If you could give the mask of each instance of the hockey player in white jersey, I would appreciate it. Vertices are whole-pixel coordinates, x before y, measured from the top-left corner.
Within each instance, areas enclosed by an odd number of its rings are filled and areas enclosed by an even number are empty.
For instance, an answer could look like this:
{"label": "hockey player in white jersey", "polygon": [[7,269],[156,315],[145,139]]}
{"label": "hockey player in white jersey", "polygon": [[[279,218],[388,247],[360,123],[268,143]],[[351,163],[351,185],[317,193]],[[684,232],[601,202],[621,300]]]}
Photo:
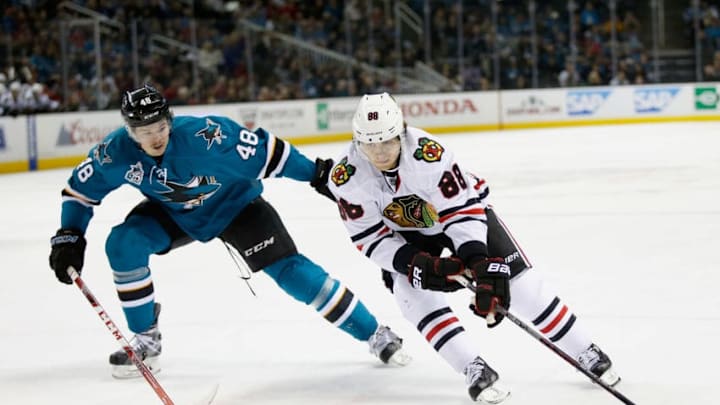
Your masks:
{"label": "hockey player in white jersey", "polygon": [[447,302],[445,293],[464,288],[448,276],[471,273],[478,290],[470,308],[479,316],[485,317],[491,329],[503,319],[495,310],[496,304],[509,309],[512,296],[512,309],[515,314],[530,321],[547,338],[608,384],[613,386],[621,379],[612,369],[610,359],[591,340],[567,305],[542,280],[486,200],[489,192],[485,181],[468,173],[439,140],[421,129],[407,126],[401,110],[389,94],[363,95],[352,121],[353,141],[332,167],[332,160],[325,161],[326,169],[316,173],[314,184],[318,190],[331,193],[338,205],[343,222],[356,248],[381,268],[384,280],[404,315],[452,368],[465,375],[469,393],[474,401],[493,404],[502,403],[511,393],[499,383],[498,373],[483,360],[479,344],[471,341]]}

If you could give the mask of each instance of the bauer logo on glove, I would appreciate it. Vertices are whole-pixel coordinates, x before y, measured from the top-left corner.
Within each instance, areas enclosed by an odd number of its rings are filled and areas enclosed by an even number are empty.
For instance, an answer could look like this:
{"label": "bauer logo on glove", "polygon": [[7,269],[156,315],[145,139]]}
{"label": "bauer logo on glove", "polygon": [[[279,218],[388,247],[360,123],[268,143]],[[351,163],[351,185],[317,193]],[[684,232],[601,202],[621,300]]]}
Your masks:
{"label": "bauer logo on glove", "polygon": [[501,314],[496,314],[495,307],[499,305],[509,310],[510,302],[510,290],[509,286],[510,268],[501,257],[493,257],[491,258],[483,258],[474,262],[471,266],[475,278],[476,292],[471,308],[477,315],[486,318],[488,327],[493,327],[499,324],[503,318]]}
{"label": "bauer logo on glove", "polygon": [[488,265],[486,272],[491,273],[501,273],[505,274],[509,276],[510,274],[510,268],[508,265],[501,263],[493,262]]}
{"label": "bauer logo on glove", "polygon": [[426,252],[418,252],[413,258],[409,266],[408,275],[408,280],[414,289],[425,289],[449,292],[463,288],[462,285],[448,278],[448,277],[460,274],[464,269],[462,262],[456,257],[441,257],[433,256]]}

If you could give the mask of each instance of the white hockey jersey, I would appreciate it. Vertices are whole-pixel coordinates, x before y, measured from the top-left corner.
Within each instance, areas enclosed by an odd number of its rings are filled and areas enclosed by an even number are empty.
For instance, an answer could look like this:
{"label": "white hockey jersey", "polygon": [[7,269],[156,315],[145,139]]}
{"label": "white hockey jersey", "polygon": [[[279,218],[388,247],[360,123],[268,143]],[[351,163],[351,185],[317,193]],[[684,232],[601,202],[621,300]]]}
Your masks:
{"label": "white hockey jersey", "polygon": [[375,168],[355,145],[351,144],[338,159],[330,175],[329,188],[336,198],[345,227],[357,249],[384,269],[402,271],[393,267],[394,254],[407,242],[397,231],[413,231],[428,235],[444,233],[452,240],[455,249],[469,241],[480,241],[487,245],[486,204],[484,200],[488,192],[485,181],[467,172],[455,160],[452,152],[444,148],[437,138],[418,128],[407,127],[398,168],[391,172],[382,172]]}

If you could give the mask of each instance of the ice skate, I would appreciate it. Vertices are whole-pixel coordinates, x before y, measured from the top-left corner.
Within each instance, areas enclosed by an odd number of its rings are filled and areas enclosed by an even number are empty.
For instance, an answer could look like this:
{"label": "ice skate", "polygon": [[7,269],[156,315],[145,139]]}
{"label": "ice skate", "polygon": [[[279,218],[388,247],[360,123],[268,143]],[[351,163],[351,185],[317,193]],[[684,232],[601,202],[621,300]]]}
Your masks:
{"label": "ice skate", "polygon": [[591,372],[609,386],[615,386],[621,379],[617,373],[612,368],[612,363],[608,356],[597,346],[591,343],[590,347],[580,354],[578,358],[578,361],[582,367]]}
{"label": "ice skate", "polygon": [[[158,360],[161,353],[161,334],[158,328],[158,319],[161,308],[160,303],[155,303],[154,311],[155,317],[155,321],[147,331],[137,334],[131,339],[130,344],[136,354],[145,364],[151,372],[156,373],[160,371],[160,366]],[[112,367],[112,373],[113,377],[121,379],[140,377],[140,372],[124,350],[118,350],[110,355],[109,360]]]}
{"label": "ice skate", "polygon": [[465,367],[464,372],[466,376],[466,383],[468,386],[468,391],[470,396],[474,401],[485,404],[499,404],[510,397],[510,391],[501,385],[498,380],[498,374],[489,366],[484,361],[481,357],[477,357]]}
{"label": "ice skate", "polygon": [[368,340],[370,352],[376,356],[384,363],[399,366],[404,366],[410,363],[413,359],[402,349],[402,339],[400,338],[386,326],[379,325],[375,332]]}

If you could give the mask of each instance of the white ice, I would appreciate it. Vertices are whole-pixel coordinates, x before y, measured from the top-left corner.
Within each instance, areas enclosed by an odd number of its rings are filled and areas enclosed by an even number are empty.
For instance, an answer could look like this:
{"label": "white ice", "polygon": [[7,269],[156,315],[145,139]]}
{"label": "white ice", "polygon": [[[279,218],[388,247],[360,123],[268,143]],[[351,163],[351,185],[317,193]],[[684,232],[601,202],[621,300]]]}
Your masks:
{"label": "white ice", "polygon": [[[599,345],[610,354],[623,380],[617,389],[639,405],[719,404],[720,312],[720,123],[683,123],[474,133],[442,136],[445,146],[453,148],[467,166],[488,180],[492,202],[545,279],[555,287]],[[257,273],[250,282],[258,297],[252,296],[221,243],[194,244],[151,260],[157,300],[162,302],[163,370],[157,378],[177,404],[196,404],[219,383],[215,404],[470,404],[462,376],[451,370],[403,317],[381,282],[379,270],[352,247],[334,206],[305,185],[285,178],[266,181],[266,196],[279,210],[300,250],[350,287],[378,317],[404,337],[406,348],[415,358],[408,368],[385,368],[368,353],[366,345],[333,328],[312,309],[290,299],[265,276]],[[0,215],[0,404],[34,404],[114,405],[162,403],[144,379],[115,381],[110,375],[106,357],[119,347],[77,287],[58,283],[48,267],[49,239],[59,225],[60,191],[70,171],[65,169],[0,176],[4,198]],[[467,310],[468,294],[460,290],[450,299],[480,351],[514,392],[510,404],[617,404],[621,403],[509,321],[490,331]],[[94,294],[129,338],[103,249],[106,235],[142,197],[131,188],[122,188],[105,199],[90,225],[83,277]],[[335,156],[344,147],[341,143],[300,147],[307,156]]]}

